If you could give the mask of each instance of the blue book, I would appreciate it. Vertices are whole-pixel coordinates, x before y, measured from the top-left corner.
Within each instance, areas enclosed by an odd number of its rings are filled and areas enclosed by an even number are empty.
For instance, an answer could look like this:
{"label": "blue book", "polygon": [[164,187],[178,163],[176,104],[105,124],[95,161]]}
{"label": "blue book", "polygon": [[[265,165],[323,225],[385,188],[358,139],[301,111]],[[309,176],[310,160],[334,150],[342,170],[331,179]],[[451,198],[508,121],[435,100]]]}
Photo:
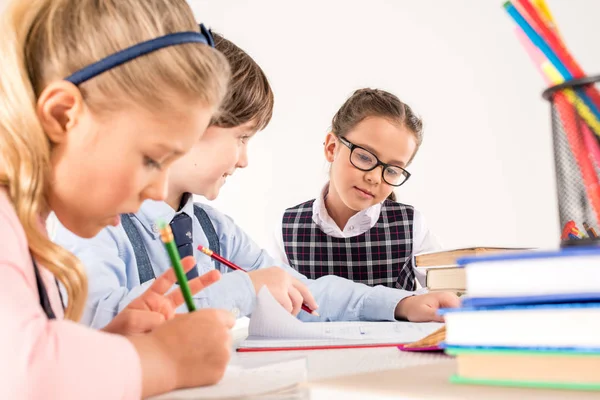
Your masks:
{"label": "blue book", "polygon": [[446,345],[452,347],[530,348],[589,349],[600,349],[600,302],[593,302],[550,304],[494,306],[480,307],[463,307],[455,309],[444,309],[439,312],[444,316],[446,324]]}
{"label": "blue book", "polygon": [[480,256],[464,257],[457,259],[457,264],[461,266],[474,263],[483,262],[491,262],[511,260],[534,259],[540,259],[568,257],[577,257],[600,256],[600,246],[594,246],[592,247],[577,247],[554,250],[538,251],[524,251],[504,253]]}
{"label": "blue book", "polygon": [[476,306],[484,305],[519,304],[532,304],[546,302],[557,303],[571,301],[580,302],[598,298],[600,294],[600,247],[549,251],[539,251],[511,253],[479,257],[470,257],[459,259],[458,264],[465,268],[467,296],[466,305]]}
{"label": "blue book", "polygon": [[488,307],[512,305],[524,305],[547,304],[579,303],[596,302],[600,302],[600,292],[595,293],[564,293],[544,295],[521,296],[511,297],[475,297],[465,296],[461,297],[461,303],[462,307],[470,308],[481,307]]}
{"label": "blue book", "polygon": [[600,356],[600,347],[592,347],[588,348],[584,347],[552,347],[530,346],[514,347],[516,346],[488,346],[466,345],[450,345],[446,342],[440,342],[439,347],[444,349],[448,353],[457,352],[463,350],[479,351],[484,352],[504,351],[511,350],[528,352],[551,353],[587,354]]}

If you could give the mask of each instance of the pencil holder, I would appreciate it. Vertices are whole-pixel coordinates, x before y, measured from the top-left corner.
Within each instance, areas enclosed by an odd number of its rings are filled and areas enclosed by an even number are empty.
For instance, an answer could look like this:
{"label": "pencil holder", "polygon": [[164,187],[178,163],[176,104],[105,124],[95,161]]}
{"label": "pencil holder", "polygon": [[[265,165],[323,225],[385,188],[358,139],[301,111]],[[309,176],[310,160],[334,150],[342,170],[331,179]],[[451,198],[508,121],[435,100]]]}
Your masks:
{"label": "pencil holder", "polygon": [[561,247],[600,245],[600,225],[600,137],[600,93],[595,85],[600,79],[600,75],[567,81],[563,83],[549,88],[543,92],[543,98],[551,103],[552,129],[558,206],[561,234]]}

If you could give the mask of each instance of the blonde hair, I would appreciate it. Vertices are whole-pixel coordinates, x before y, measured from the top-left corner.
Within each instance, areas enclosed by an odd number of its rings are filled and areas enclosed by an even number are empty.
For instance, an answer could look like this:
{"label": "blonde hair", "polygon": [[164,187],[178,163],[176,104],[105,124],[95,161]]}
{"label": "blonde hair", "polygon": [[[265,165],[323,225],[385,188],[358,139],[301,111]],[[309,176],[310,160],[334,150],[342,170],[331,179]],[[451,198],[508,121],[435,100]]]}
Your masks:
{"label": "blonde hair", "polygon": [[[75,256],[52,242],[40,228],[41,216],[50,211],[46,197],[49,186],[51,145],[38,120],[35,107],[38,96],[50,82],[60,80],[82,68],[118,51],[138,43],[171,33],[199,30],[191,10],[185,0],[154,0],[134,1],[112,0],[15,0],[4,12],[0,35],[0,57],[3,66],[0,76],[0,185],[5,186],[26,234],[30,251],[35,259],[52,273],[63,284],[69,298],[65,316],[77,321],[81,316],[87,295],[87,280],[82,266]],[[208,46],[194,43],[171,46],[138,58],[104,73],[78,86],[84,100],[93,112],[99,112],[116,107],[115,99],[137,103],[152,110],[167,106],[172,109],[178,101],[193,99],[218,108],[226,92],[230,69],[223,56]]]}

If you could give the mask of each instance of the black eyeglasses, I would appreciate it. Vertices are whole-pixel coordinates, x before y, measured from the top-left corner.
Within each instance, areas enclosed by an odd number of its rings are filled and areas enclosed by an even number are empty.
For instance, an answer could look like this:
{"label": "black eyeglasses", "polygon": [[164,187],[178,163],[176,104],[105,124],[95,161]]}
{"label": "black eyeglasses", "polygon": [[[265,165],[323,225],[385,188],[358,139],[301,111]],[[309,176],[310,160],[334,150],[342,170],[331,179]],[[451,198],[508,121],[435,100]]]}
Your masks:
{"label": "black eyeglasses", "polygon": [[408,171],[401,167],[384,163],[379,160],[376,156],[369,151],[359,146],[354,144],[342,137],[338,137],[341,143],[348,147],[350,150],[350,161],[353,166],[362,171],[371,171],[379,166],[383,166],[382,171],[382,178],[385,183],[395,187],[399,187],[407,181],[411,175]]}

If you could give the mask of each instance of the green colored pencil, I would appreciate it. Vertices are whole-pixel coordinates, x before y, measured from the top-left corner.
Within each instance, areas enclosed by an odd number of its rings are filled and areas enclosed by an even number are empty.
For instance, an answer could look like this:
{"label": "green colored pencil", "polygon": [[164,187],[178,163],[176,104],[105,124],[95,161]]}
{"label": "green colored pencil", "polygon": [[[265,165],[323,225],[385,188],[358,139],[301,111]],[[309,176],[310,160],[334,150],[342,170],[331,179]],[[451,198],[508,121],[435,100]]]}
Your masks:
{"label": "green colored pencil", "polygon": [[170,258],[172,267],[174,270],[182,293],[188,309],[190,312],[195,311],[195,307],[186,275],[183,269],[178,250],[175,243],[173,234],[170,226],[163,221],[158,221],[159,230],[161,239],[165,245],[165,246]]}

